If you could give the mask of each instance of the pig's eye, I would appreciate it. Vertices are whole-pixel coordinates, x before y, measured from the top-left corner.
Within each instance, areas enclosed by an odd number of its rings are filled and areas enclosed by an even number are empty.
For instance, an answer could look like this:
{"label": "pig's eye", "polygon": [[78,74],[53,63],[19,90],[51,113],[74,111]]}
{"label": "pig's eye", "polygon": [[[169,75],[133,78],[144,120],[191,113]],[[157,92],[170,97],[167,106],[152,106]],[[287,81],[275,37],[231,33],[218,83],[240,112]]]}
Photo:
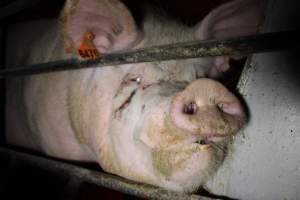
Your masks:
{"label": "pig's eye", "polygon": [[196,113],[197,112],[197,108],[198,108],[196,103],[195,102],[191,102],[189,103],[184,105],[183,109],[183,113],[188,115],[192,115]]}

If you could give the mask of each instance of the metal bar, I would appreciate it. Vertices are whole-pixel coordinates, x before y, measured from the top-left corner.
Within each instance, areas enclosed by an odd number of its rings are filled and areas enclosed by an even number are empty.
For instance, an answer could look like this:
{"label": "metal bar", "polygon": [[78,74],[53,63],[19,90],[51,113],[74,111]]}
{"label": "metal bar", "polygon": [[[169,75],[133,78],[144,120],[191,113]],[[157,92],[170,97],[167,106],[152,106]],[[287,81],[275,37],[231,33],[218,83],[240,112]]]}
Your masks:
{"label": "metal bar", "polygon": [[179,59],[184,59],[202,57],[228,55],[235,55],[256,53],[281,50],[283,49],[297,47],[299,44],[299,31],[287,31],[285,32],[268,33],[249,36],[220,40],[212,40],[181,43],[152,47],[125,52],[121,52],[103,55],[101,58],[93,60],[81,61],[77,59],[70,59],[38,64],[10,69],[0,71],[0,78],[23,75],[35,74],[58,71],[80,69],[94,67],[100,67],[112,65],[119,65],[124,64],[145,62],[170,60]]}
{"label": "metal bar", "polygon": [[83,182],[87,182],[122,192],[128,194],[148,199],[175,200],[196,200],[204,198],[194,194],[188,194],[180,193],[164,190],[160,188],[149,185],[137,183],[129,180],[124,179],[120,177],[92,170],[87,169],[71,164],[60,161],[45,158],[38,156],[16,151],[0,147],[0,157],[8,156],[13,159],[15,159],[19,162],[23,162],[30,165],[41,168],[59,175],[66,178],[75,177],[79,179]]}

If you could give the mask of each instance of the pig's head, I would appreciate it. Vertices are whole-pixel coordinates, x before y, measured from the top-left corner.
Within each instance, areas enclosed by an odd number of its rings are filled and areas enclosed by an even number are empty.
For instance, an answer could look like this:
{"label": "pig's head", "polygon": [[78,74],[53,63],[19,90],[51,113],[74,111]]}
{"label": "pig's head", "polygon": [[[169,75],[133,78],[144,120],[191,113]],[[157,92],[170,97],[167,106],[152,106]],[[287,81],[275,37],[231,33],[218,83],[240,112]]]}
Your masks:
{"label": "pig's head", "polygon": [[[124,66],[124,79],[120,83],[120,87],[116,92],[112,105],[112,111],[106,144],[110,155],[106,160],[98,161],[102,164],[109,161],[104,169],[108,171],[136,181],[145,182],[178,191],[195,191],[216,170],[225,155],[227,144],[231,137],[237,133],[244,123],[245,115],[239,100],[221,84],[208,78],[196,79],[210,73],[212,67],[214,73],[226,70],[228,66],[228,59],[221,57],[217,59],[193,59],[185,61],[172,61],[161,64],[157,63],[135,65],[135,67]],[[259,1],[249,0],[235,0],[217,8],[218,12],[213,12],[201,23],[195,27],[187,27],[165,19],[160,19],[152,15],[145,19],[142,30],[138,30],[130,13],[122,3],[116,0],[69,0],[66,4],[63,14],[64,33],[66,40],[66,44],[76,49],[80,44],[81,38],[86,31],[92,31],[95,36],[94,44],[101,53],[106,53],[129,49],[196,39],[209,39],[219,37],[218,32],[223,33],[227,36],[235,36],[251,34],[255,32],[258,22],[258,15],[253,18],[249,17],[250,10],[241,13],[239,8],[251,5],[252,9],[258,10],[258,6],[252,6]],[[245,33],[239,29],[244,29],[240,22],[243,17],[251,21]],[[232,25],[226,27],[226,17]],[[240,19],[235,23],[235,15]],[[225,14],[220,17],[219,12]],[[127,80],[125,76],[132,77]]]}
{"label": "pig's head", "polygon": [[109,131],[111,158],[114,167],[107,170],[130,179],[148,183],[177,191],[183,191],[188,192],[196,190],[217,168],[225,156],[227,144],[243,125],[245,118],[243,109],[237,98],[218,82],[210,79],[202,78],[188,84],[162,81],[143,87],[140,83],[132,81],[118,92],[113,102],[113,114],[111,118]]}

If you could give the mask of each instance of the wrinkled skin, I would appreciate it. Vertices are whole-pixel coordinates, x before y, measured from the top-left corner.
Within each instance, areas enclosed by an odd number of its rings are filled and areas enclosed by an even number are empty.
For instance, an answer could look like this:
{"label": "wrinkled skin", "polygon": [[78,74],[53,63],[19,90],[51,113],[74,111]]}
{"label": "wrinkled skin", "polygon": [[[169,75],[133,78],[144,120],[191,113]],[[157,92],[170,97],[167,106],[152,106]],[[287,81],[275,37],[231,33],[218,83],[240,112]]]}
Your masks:
{"label": "wrinkled skin", "polygon": [[[133,180],[159,186],[176,191],[189,192],[196,190],[217,168],[224,157],[228,138],[237,133],[244,123],[245,117],[244,111],[238,99],[218,82],[204,77],[216,77],[223,71],[228,70],[228,57],[197,59],[122,65],[37,75],[8,80],[7,99],[8,104],[6,111],[8,132],[6,136],[8,143],[37,150],[51,156],[70,160],[98,162],[105,171]],[[31,64],[76,56],[75,52],[79,45],[83,34],[88,30],[95,34],[94,44],[101,53],[107,53],[175,42],[251,34],[256,31],[258,22],[258,1],[234,1],[217,8],[195,27],[187,27],[153,13],[150,8],[146,9],[146,16],[141,30],[138,30],[130,13],[124,5],[116,0],[98,0],[74,1],[68,0],[62,12],[59,24],[56,20],[31,22],[11,27],[8,42],[14,41],[15,46],[8,48],[8,67],[13,67],[25,64]],[[15,50],[30,43],[30,51],[24,53]],[[240,20],[248,20],[247,31],[243,32]],[[240,14],[234,12],[241,7],[247,11]],[[228,21],[232,25],[226,31]],[[14,59],[9,56],[14,51]],[[245,5],[252,8],[246,10]],[[27,30],[34,30],[33,34]],[[222,31],[219,35],[220,26]]]}

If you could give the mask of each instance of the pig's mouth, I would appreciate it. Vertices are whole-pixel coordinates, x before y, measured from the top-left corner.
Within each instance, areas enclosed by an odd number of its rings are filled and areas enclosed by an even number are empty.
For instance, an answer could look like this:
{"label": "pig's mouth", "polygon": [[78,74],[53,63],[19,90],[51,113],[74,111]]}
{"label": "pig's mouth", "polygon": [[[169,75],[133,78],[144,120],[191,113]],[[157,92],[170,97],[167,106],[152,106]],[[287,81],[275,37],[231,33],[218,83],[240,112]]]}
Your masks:
{"label": "pig's mouth", "polygon": [[209,145],[215,142],[213,141],[209,138],[204,138],[206,139],[201,139],[196,141],[197,144],[204,145]]}
{"label": "pig's mouth", "polygon": [[197,140],[196,143],[197,143],[201,145],[205,145],[214,143],[218,143],[222,141],[226,138],[225,136],[221,136],[217,135],[219,136],[211,135],[213,136],[207,136]]}
{"label": "pig's mouth", "polygon": [[205,139],[202,139],[195,142],[198,144],[203,145],[207,145],[211,143],[209,140]]}
{"label": "pig's mouth", "polygon": [[199,139],[198,140],[193,143],[195,143],[199,145],[204,147],[208,147],[211,146],[220,150],[225,153],[225,150],[220,143],[224,141],[225,139],[225,137],[215,136],[210,136],[212,137],[207,137]]}

